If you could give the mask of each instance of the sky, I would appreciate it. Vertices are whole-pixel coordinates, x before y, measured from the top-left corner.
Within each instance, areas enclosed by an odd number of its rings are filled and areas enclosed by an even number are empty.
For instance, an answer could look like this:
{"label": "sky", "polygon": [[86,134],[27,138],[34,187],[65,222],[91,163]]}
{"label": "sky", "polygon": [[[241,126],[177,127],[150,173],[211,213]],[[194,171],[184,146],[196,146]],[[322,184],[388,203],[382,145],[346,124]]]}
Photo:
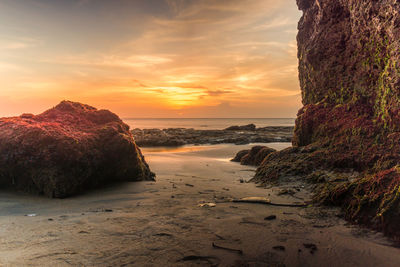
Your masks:
{"label": "sky", "polygon": [[301,106],[300,90],[298,81],[296,36],[297,32],[297,23],[301,15],[294,0],[84,0],[0,0],[0,116],[12,116],[24,113],[40,113],[64,100],[76,101],[112,111],[123,117],[148,118],[204,118],[208,117],[223,118],[283,118],[294,117]]}

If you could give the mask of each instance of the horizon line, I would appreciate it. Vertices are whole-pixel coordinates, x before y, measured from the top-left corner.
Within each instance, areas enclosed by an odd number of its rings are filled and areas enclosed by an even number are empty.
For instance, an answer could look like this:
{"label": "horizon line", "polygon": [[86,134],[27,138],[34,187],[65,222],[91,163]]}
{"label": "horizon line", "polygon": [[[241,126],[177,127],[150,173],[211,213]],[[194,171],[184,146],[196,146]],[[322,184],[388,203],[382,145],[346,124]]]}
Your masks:
{"label": "horizon line", "polygon": [[289,118],[291,117],[242,117],[244,118],[240,117],[183,117],[185,118],[179,117],[162,117],[164,118],[156,117],[122,117],[122,119],[296,119],[295,117]]}

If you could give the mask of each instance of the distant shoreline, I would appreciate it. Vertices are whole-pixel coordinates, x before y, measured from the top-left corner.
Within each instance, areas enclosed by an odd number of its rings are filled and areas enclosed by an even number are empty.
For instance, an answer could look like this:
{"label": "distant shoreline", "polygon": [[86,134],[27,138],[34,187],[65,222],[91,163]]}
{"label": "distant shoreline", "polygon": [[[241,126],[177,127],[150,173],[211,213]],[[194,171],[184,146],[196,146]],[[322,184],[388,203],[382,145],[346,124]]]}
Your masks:
{"label": "distant shoreline", "polygon": [[291,142],[294,128],[293,126],[270,126],[258,128],[253,124],[241,126],[231,126],[221,130],[201,130],[190,128],[142,129],[136,128],[131,131],[134,137],[136,144],[141,147],[175,147],[187,145],[220,144],[234,144],[239,145],[255,143]]}
{"label": "distant shoreline", "polygon": [[148,118],[123,118],[123,121],[127,124],[133,129],[139,128],[140,129],[156,129],[179,128],[192,128],[198,130],[221,130],[233,125],[244,125],[253,124],[260,128],[270,126],[295,126],[295,118]]}

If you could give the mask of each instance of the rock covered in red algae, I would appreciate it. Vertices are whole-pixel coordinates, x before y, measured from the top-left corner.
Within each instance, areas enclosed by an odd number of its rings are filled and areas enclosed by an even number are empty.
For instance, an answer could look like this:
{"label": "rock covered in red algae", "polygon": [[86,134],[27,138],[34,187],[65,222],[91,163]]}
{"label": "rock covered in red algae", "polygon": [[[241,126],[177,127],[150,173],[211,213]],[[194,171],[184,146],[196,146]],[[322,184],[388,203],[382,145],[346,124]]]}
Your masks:
{"label": "rock covered in red algae", "polygon": [[266,146],[254,146],[249,150],[245,150],[239,151],[236,155],[231,161],[236,162],[240,162],[242,165],[246,165],[259,166],[266,157],[277,150],[270,148]]}
{"label": "rock covered in red algae", "polygon": [[106,110],[98,110],[91,106],[69,101],[62,101],[59,105],[39,115],[24,114],[19,117],[0,118],[0,186],[5,187],[11,187],[22,191],[43,194],[49,197],[61,198],[76,194],[108,183],[120,181],[154,180],[154,175],[150,170],[134,140],[128,126],[121,121],[117,115]]}
{"label": "rock covered in red algae", "polygon": [[[288,176],[307,177],[312,181],[324,182],[317,191],[315,199],[321,201],[342,206],[349,220],[362,223],[380,230],[393,237],[400,238],[400,175],[398,171],[400,158],[400,2],[395,0],[376,1],[364,0],[297,0],[297,4],[304,14],[299,23],[298,43],[299,75],[304,107],[298,113],[293,141],[294,147],[273,154],[266,159],[258,170],[254,181],[265,182],[272,180],[277,181]],[[342,173],[354,174],[344,180]]]}

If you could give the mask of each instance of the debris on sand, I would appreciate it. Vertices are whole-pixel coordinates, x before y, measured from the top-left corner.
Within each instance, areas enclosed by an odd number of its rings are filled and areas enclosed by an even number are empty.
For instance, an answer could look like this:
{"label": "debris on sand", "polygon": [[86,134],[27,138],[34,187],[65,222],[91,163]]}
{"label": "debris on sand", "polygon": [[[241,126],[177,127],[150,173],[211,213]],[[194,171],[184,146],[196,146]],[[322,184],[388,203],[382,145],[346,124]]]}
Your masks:
{"label": "debris on sand", "polygon": [[279,196],[284,195],[289,195],[293,196],[296,192],[294,190],[285,188],[283,189],[281,189],[278,193],[277,195]]}
{"label": "debris on sand", "polygon": [[209,202],[211,203],[202,203],[197,206],[201,207],[216,207],[216,205],[217,204],[213,203]]}
{"label": "debris on sand", "polygon": [[288,203],[290,204],[283,203],[274,203],[270,201],[270,199],[263,197],[248,197],[239,199],[234,199],[230,200],[233,202],[242,203],[250,203],[263,204],[276,206],[293,207],[306,207],[309,205],[306,203]]}
{"label": "debris on sand", "polygon": [[225,238],[220,235],[216,234],[214,235],[221,240],[225,240]]}
{"label": "debris on sand", "polygon": [[95,212],[93,213],[102,212],[108,212],[106,213],[111,212],[113,212],[113,209],[107,208],[98,208],[96,209],[91,209],[87,211],[90,212]]}
{"label": "debris on sand", "polygon": [[243,251],[239,249],[236,249],[222,246],[218,245],[213,242],[212,244],[213,248],[226,250],[229,251],[237,253],[242,255],[243,253]]}
{"label": "debris on sand", "polygon": [[274,246],[273,248],[274,250],[285,251],[285,247],[281,245],[277,245],[279,246]]}
{"label": "debris on sand", "polygon": [[261,197],[244,197],[246,198],[237,199],[233,199],[232,202],[237,202],[254,203],[260,203],[264,204],[271,203],[270,199],[269,198]]}
{"label": "debris on sand", "polygon": [[246,218],[243,218],[241,222],[238,223],[241,224],[251,224],[265,226],[265,225],[264,223],[256,222]]}
{"label": "debris on sand", "polygon": [[179,260],[178,260],[179,262],[196,261],[204,261],[210,264],[214,264],[215,261],[218,261],[218,264],[215,265],[218,265],[219,263],[219,259],[213,256],[204,256],[192,255],[188,255],[190,256],[186,256]]}
{"label": "debris on sand", "polygon": [[272,215],[265,217],[264,220],[274,220],[278,217],[275,215]]}
{"label": "debris on sand", "polygon": [[317,250],[317,246],[315,244],[311,243],[305,243],[303,244],[305,248],[309,249],[311,254],[315,254],[313,253]]}
{"label": "debris on sand", "polygon": [[163,232],[159,233],[157,233],[152,236],[159,236],[172,237],[172,234],[167,233]]}

